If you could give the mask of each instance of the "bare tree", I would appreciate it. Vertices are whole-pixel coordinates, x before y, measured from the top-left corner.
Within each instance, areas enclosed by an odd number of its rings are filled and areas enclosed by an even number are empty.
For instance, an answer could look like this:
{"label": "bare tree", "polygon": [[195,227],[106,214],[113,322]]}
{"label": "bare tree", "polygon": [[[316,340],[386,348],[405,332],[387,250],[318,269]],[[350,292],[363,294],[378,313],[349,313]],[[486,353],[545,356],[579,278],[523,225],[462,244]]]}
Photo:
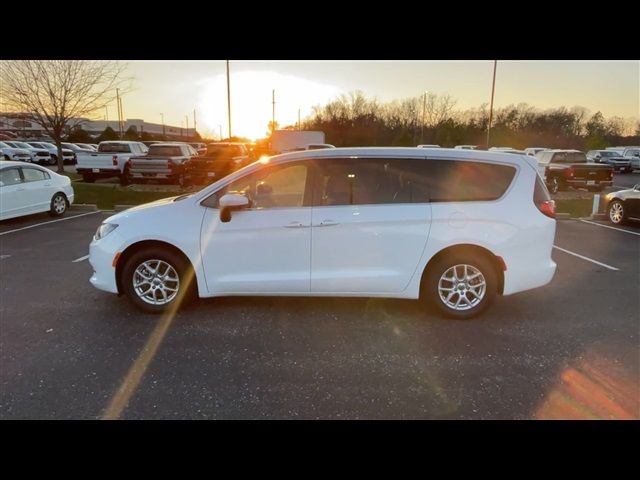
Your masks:
{"label": "bare tree", "polygon": [[2,61],[0,76],[0,96],[8,108],[17,112],[24,112],[29,119],[39,124],[54,141],[58,150],[58,171],[63,173],[62,137],[67,127],[73,127],[77,119],[88,116],[101,109],[114,100],[116,93],[116,87],[128,88],[128,79],[123,77],[125,65],[112,61],[45,60]]}

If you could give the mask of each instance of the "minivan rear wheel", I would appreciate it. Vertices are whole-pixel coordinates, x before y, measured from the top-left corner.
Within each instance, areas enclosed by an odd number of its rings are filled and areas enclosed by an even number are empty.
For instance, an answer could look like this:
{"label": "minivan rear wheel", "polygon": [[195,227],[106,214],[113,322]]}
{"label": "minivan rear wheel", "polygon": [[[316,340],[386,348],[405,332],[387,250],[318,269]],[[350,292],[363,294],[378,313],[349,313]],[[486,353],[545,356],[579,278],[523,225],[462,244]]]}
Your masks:
{"label": "minivan rear wheel", "polygon": [[497,276],[495,266],[485,256],[468,253],[456,253],[437,260],[435,264],[430,267],[426,277],[425,294],[427,301],[446,317],[463,320],[470,319],[478,315],[488,307],[494,300],[497,289]]}
{"label": "minivan rear wheel", "polygon": [[195,298],[195,282],[193,270],[187,261],[177,254],[168,249],[158,248],[152,248],[137,252],[127,259],[122,271],[121,284],[124,292],[131,302],[140,310],[150,313],[161,313],[169,309],[174,310]]}

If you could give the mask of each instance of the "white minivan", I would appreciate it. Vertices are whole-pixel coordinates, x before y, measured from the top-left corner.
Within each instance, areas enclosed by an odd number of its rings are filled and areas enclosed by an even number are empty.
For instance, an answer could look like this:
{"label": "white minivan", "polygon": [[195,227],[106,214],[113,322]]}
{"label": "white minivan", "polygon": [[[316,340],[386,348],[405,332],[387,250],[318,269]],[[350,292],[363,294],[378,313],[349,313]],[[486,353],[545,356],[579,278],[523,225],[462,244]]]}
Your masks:
{"label": "white minivan", "polygon": [[149,312],[173,311],[184,301],[192,298],[240,295],[323,296],[425,298],[446,316],[463,319],[478,315],[498,295],[507,295],[545,285],[552,280],[556,267],[551,257],[556,225],[553,202],[536,171],[536,160],[529,156],[484,151],[404,148],[335,148],[283,154],[255,162],[193,194],[166,199],[129,209],[103,221],[90,244],[91,283],[99,289],[128,296],[135,306]]}

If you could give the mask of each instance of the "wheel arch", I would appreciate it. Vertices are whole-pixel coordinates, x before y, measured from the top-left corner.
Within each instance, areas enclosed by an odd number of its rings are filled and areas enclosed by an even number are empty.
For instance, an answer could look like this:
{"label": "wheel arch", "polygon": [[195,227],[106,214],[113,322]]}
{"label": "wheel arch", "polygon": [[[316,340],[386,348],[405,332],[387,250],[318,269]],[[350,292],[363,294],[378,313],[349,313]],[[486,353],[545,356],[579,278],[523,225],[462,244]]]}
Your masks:
{"label": "wheel arch", "polygon": [[420,288],[421,297],[429,269],[441,259],[448,256],[463,253],[469,253],[484,256],[493,265],[498,283],[496,293],[502,296],[504,288],[504,268],[502,263],[498,257],[486,248],[475,244],[464,243],[449,246],[444,248],[434,255],[427,263],[422,273]]}
{"label": "wheel arch", "polygon": [[122,271],[128,259],[133,255],[145,249],[152,248],[160,248],[172,252],[181,257],[190,268],[194,284],[194,288],[197,293],[198,287],[197,276],[195,272],[195,267],[187,255],[179,248],[167,242],[159,240],[141,240],[130,245],[118,256],[115,273],[117,290],[119,295],[123,293],[122,286]]}

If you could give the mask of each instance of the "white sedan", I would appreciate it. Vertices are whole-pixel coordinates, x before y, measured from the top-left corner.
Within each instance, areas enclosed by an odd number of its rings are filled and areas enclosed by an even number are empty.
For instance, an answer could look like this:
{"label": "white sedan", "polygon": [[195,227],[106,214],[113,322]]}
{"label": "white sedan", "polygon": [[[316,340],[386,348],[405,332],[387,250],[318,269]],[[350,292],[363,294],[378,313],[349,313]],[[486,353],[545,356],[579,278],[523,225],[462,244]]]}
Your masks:
{"label": "white sedan", "polygon": [[0,220],[48,211],[54,216],[62,216],[74,200],[74,191],[69,178],[51,171],[41,166],[11,161],[0,161]]}

